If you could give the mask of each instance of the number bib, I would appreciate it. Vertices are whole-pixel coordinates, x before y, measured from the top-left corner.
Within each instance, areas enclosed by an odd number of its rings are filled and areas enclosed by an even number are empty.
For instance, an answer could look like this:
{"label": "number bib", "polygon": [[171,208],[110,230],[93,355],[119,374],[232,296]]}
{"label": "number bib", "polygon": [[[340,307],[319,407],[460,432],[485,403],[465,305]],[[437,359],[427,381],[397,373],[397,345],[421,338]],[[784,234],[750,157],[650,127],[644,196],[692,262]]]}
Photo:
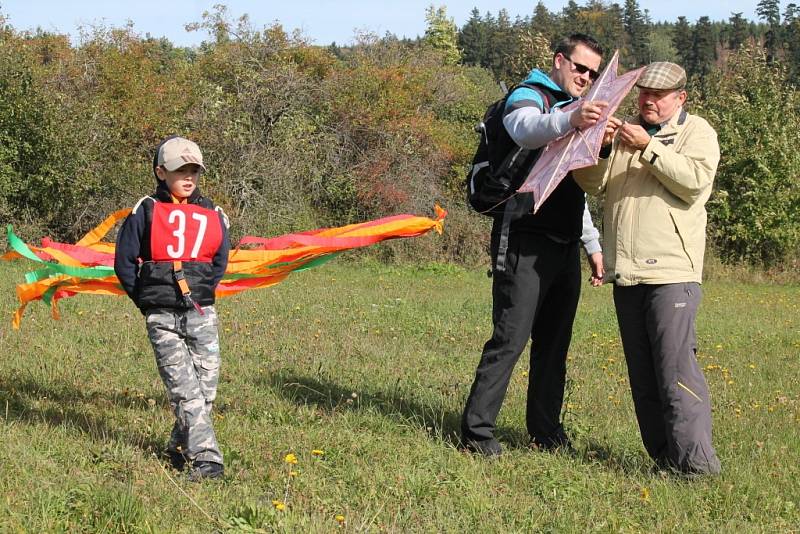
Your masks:
{"label": "number bib", "polygon": [[172,204],[156,202],[154,206],[151,233],[151,256],[154,261],[188,261],[211,262],[221,243],[222,231],[219,216],[216,211],[191,204]]}

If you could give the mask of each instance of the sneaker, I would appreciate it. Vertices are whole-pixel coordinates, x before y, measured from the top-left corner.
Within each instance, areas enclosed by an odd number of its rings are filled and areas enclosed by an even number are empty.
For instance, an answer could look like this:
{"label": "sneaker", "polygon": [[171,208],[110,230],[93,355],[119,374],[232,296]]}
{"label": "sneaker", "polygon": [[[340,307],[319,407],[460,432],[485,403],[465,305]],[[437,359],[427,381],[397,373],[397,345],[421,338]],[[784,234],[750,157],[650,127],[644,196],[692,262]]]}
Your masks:
{"label": "sneaker", "polygon": [[181,473],[184,469],[187,461],[185,456],[181,452],[169,450],[165,452],[165,456],[169,459],[169,462],[172,468]]}
{"label": "sneaker", "polygon": [[192,463],[192,468],[189,474],[189,481],[198,482],[204,479],[212,479],[221,478],[224,473],[224,469],[223,465],[215,462],[205,461],[196,461]]}
{"label": "sneaker", "polygon": [[464,441],[464,448],[468,451],[489,458],[494,458],[499,457],[502,453],[502,447],[498,441],[494,438],[490,438],[485,440],[478,440],[468,439]]}

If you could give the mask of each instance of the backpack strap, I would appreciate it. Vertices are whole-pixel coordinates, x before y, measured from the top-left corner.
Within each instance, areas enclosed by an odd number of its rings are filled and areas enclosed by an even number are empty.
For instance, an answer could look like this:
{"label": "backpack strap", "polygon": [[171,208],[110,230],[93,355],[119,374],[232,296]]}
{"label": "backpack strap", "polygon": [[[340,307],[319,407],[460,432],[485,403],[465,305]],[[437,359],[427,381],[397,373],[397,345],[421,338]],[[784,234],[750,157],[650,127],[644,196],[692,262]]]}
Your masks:
{"label": "backpack strap", "polygon": [[[497,256],[495,262],[495,269],[499,272],[505,272],[506,268],[506,262],[511,220],[513,216],[519,207],[516,193],[507,200],[503,213],[503,217],[501,225]],[[549,95],[539,87],[531,84],[527,84],[523,82],[510,90],[506,98],[516,89],[520,87],[526,87],[535,91],[542,97],[544,104],[543,113],[549,113],[551,108]]]}
{"label": "backpack strap", "polygon": [[547,91],[543,90],[540,86],[523,82],[514,86],[507,92],[505,96],[506,102],[514,91],[520,88],[527,88],[532,90],[539,94],[543,101],[544,106],[543,113],[549,113],[551,109],[551,95],[549,95]]}

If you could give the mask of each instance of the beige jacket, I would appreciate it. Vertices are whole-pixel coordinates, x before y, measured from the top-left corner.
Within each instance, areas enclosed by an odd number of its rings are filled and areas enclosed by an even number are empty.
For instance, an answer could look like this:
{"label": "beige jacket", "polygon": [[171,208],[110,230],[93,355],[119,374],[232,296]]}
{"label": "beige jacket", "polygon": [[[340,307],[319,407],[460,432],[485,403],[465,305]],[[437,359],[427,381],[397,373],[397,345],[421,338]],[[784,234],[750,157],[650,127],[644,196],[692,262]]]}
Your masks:
{"label": "beige jacket", "polygon": [[573,172],[576,181],[586,192],[596,195],[604,192],[604,258],[607,280],[623,285],[701,282],[705,247],[706,211],[704,206],[709,197],[720,156],[716,132],[704,119],[679,110],[651,139],[644,151],[634,150],[615,141],[609,158],[600,160],[598,165]]}

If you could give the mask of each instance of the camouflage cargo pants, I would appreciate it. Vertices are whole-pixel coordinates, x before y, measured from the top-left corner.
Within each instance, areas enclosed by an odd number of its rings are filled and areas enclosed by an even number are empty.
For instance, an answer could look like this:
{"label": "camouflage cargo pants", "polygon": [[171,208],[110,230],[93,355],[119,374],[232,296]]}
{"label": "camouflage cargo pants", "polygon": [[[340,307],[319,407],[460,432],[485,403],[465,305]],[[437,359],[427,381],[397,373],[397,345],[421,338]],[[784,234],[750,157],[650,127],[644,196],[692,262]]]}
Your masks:
{"label": "camouflage cargo pants", "polygon": [[154,350],[159,373],[166,388],[170,404],[173,409],[176,419],[168,446],[168,451],[181,453],[190,461],[208,461],[223,464],[223,458],[213,430],[211,413],[219,377],[220,357],[217,314],[213,306],[203,307],[204,315],[200,315],[195,309],[181,310],[161,308],[148,310],[146,314],[147,333]]}

